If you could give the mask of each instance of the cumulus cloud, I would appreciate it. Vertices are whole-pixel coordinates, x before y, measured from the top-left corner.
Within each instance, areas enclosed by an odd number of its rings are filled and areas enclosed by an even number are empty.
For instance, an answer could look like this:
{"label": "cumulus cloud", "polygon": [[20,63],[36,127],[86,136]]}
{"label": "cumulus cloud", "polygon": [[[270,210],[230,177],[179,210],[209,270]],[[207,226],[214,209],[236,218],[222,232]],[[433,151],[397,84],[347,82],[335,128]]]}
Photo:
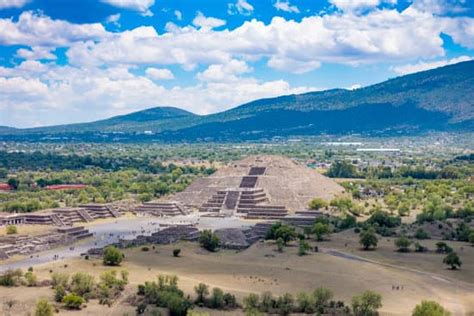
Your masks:
{"label": "cumulus cloud", "polygon": [[115,25],[119,27],[120,25],[119,21],[121,17],[121,15],[122,14],[119,13],[111,15],[106,18],[106,23],[114,24]]}
{"label": "cumulus cloud", "polygon": [[40,59],[53,60],[58,59],[56,55],[52,53],[51,48],[39,47],[32,47],[31,49],[23,48],[18,49],[16,53],[16,56],[20,58],[27,59],[37,60]]}
{"label": "cumulus cloud", "polygon": [[158,68],[148,67],[145,72],[148,77],[152,79],[159,80],[170,80],[174,79],[174,75],[173,74],[169,69],[163,68]]}
{"label": "cumulus cloud", "polygon": [[467,11],[468,4],[472,1],[468,0],[413,0],[412,7],[417,9],[417,10],[429,12],[439,15],[444,15],[450,13],[462,13]]}
{"label": "cumulus cloud", "polygon": [[393,67],[392,70],[398,74],[403,75],[409,74],[432,69],[449,65],[454,64],[465,61],[469,61],[474,59],[474,57],[470,56],[460,56],[455,58],[432,61],[427,62],[423,61],[419,61],[418,63],[412,64],[408,64],[400,66]]}
{"label": "cumulus cloud", "polygon": [[[134,75],[125,67],[112,67],[104,69],[95,67],[83,68],[50,64],[39,66],[37,62],[28,61],[14,68],[0,67],[0,89],[2,93],[0,97],[0,125],[15,122],[17,126],[26,126],[78,122],[95,120],[155,106],[166,105],[174,105],[199,114],[205,114],[223,110],[258,98],[305,92],[316,89],[313,87],[293,87],[285,80],[262,81],[252,78],[243,78],[233,82],[208,81],[185,87],[177,86],[168,89],[144,76]],[[237,75],[248,70],[243,62],[229,62],[224,71],[229,71]]]}
{"label": "cumulus cloud", "polygon": [[88,24],[75,24],[60,20],[54,20],[47,16],[37,13],[29,11],[21,12],[17,22],[10,19],[0,19],[0,44],[7,45],[49,46],[68,46],[77,41],[94,40],[105,38],[108,34],[102,24],[98,23]]}
{"label": "cumulus cloud", "polygon": [[146,16],[151,16],[154,14],[148,9],[153,6],[155,2],[155,0],[100,0],[103,2],[119,8],[127,9],[131,10],[136,11]]}
{"label": "cumulus cloud", "polygon": [[14,8],[20,8],[27,4],[31,0],[0,0],[0,11],[1,9]]}
{"label": "cumulus cloud", "polygon": [[232,15],[234,14],[249,15],[253,13],[254,9],[254,7],[246,0],[237,0],[237,2],[228,4],[228,13]]}
{"label": "cumulus cloud", "polygon": [[174,14],[177,20],[181,21],[182,19],[182,12],[178,10],[176,10],[175,9]]}
{"label": "cumulus cloud", "polygon": [[290,4],[288,0],[276,0],[275,4],[274,2],[274,7],[278,10],[279,10],[291,13],[298,13],[300,12],[297,6],[293,5]]}
{"label": "cumulus cloud", "polygon": [[193,25],[203,29],[211,29],[216,28],[222,26],[226,24],[226,21],[224,20],[212,17],[206,17],[202,12],[198,11],[196,16],[193,20]]}
{"label": "cumulus cloud", "polygon": [[211,65],[205,70],[197,74],[197,78],[202,81],[213,82],[228,82],[235,81],[243,79],[237,76],[252,71],[245,61],[242,61],[234,59],[224,64],[217,64]]}

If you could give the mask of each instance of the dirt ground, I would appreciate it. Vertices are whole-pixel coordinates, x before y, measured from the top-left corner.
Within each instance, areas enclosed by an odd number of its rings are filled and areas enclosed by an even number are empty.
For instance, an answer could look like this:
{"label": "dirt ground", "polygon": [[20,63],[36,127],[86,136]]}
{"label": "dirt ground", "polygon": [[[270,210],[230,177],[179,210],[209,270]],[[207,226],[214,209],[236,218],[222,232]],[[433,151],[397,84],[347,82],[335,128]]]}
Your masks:
{"label": "dirt ground", "polygon": [[[148,252],[143,252],[138,248],[125,250],[126,259],[119,269],[127,269],[130,273],[130,282],[126,290],[128,294],[133,293],[139,283],[156,279],[158,274],[174,274],[179,276],[179,286],[187,293],[192,295],[194,286],[201,282],[208,284],[212,287],[219,287],[236,295],[239,301],[250,292],[260,293],[264,291],[270,291],[276,295],[288,292],[294,295],[301,291],[311,291],[320,286],[328,287],[334,291],[336,299],[349,303],[352,296],[369,289],[379,292],[383,297],[382,315],[410,315],[415,305],[424,299],[436,300],[456,315],[474,315],[474,248],[462,243],[449,243],[460,255],[463,262],[462,270],[456,271],[447,270],[442,264],[442,255],[431,253],[421,254],[415,253],[401,254],[394,251],[393,240],[382,239],[376,251],[365,252],[358,249],[357,238],[353,233],[346,232],[332,236],[330,241],[317,243],[321,251],[303,256],[297,256],[297,246],[287,247],[283,253],[276,252],[274,243],[259,243],[244,251],[240,252],[227,250],[216,253],[209,253],[199,248],[197,244],[184,242],[177,245],[158,246]],[[33,310],[35,303],[39,296],[53,297],[50,288],[35,288],[18,287],[14,288],[0,288],[1,304],[10,298],[19,302],[13,306],[11,315],[26,315]],[[76,259],[35,267],[40,280],[49,278],[50,270],[71,273],[83,270],[96,276],[109,268],[102,266],[100,260],[87,260]],[[67,312],[67,314],[86,315],[134,315],[134,308],[124,302],[125,295],[110,308],[98,305],[96,301],[89,302],[87,308],[80,312]],[[181,258],[174,258],[171,251],[175,248],[182,248]],[[434,250],[434,241],[426,241],[422,243]],[[210,315],[224,315],[221,311]],[[392,290],[393,286],[398,286],[400,290]],[[226,315],[239,315],[235,312]]]}

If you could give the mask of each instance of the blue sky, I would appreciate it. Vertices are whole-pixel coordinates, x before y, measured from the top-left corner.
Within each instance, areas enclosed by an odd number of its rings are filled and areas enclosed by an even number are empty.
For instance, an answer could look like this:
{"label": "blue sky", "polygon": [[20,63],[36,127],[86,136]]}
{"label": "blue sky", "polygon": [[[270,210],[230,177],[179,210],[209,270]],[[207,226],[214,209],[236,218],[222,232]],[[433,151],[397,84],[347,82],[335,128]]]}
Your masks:
{"label": "blue sky", "polygon": [[156,106],[176,106],[200,114],[218,112],[258,98],[334,88],[355,89],[401,75],[471,59],[474,55],[474,1],[462,0],[199,0],[0,0],[0,125],[24,127],[91,121]]}

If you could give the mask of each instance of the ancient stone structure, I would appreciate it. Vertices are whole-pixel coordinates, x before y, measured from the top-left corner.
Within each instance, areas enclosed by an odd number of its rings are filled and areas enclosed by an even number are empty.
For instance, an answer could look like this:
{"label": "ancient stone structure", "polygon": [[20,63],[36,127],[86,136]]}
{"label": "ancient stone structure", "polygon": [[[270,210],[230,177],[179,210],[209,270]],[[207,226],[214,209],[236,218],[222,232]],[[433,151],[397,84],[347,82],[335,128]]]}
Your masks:
{"label": "ancient stone structure", "polygon": [[0,237],[0,259],[6,259],[14,255],[26,255],[64,245],[70,244],[78,240],[92,236],[92,233],[83,227],[59,227],[56,231],[44,234],[31,236],[29,235],[13,235]]}
{"label": "ancient stone structure", "polygon": [[299,165],[292,160],[281,156],[252,156],[221,169],[211,176],[195,180],[185,191],[175,194],[173,199],[180,202],[184,205],[192,208],[196,208],[203,212],[217,213],[223,215],[241,215],[249,219],[281,219],[290,214],[306,209],[308,204],[311,199],[318,197],[328,200],[339,194],[343,193],[343,188],[332,180],[305,166]]}
{"label": "ancient stone structure", "polygon": [[135,239],[131,240],[120,240],[116,246],[123,248],[133,246],[138,246],[148,244],[168,244],[176,242],[180,240],[184,240],[193,241],[197,240],[199,236],[199,232],[197,228],[193,226],[189,225],[174,225],[165,228],[154,233],[150,236],[139,235]]}
{"label": "ancient stone structure", "polygon": [[189,210],[180,203],[175,201],[156,201],[154,202],[146,202],[142,204],[135,209],[134,213],[138,215],[159,216],[171,216],[184,215],[189,214]]}

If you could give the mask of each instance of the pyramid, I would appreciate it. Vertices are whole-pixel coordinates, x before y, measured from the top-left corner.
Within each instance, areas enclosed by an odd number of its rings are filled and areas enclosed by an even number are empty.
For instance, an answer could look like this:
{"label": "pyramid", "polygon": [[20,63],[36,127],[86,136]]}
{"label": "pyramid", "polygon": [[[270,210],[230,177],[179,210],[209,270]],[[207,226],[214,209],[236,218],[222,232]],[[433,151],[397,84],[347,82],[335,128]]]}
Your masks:
{"label": "pyramid", "polygon": [[318,198],[329,200],[343,193],[344,189],[334,181],[305,166],[301,165],[290,159],[282,156],[264,155],[266,156],[251,156],[222,168],[210,176],[196,179],[187,189],[182,192],[175,194],[172,198],[186,206],[211,211],[221,211],[227,209],[236,209],[245,212],[258,204],[260,209],[269,209],[278,213],[278,208],[285,208],[285,212],[293,213],[306,209],[310,200]]}

